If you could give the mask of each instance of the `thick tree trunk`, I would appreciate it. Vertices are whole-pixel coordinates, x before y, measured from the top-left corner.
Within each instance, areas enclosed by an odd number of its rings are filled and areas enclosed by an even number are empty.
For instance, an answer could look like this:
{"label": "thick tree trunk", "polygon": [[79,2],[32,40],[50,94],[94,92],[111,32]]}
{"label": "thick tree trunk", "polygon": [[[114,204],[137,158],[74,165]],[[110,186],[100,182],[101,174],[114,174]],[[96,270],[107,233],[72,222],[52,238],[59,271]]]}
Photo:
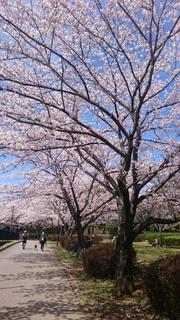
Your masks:
{"label": "thick tree trunk", "polygon": [[125,239],[123,235],[119,233],[116,246],[116,294],[117,296],[121,296],[124,294],[131,294],[134,289],[133,274],[133,258],[132,243],[129,239]]}
{"label": "thick tree trunk", "polygon": [[130,219],[129,212],[127,212],[128,208],[125,208],[124,204],[120,201],[118,201],[119,219],[119,230],[116,245],[116,294],[118,297],[123,295],[124,294],[130,294],[134,290],[133,273],[133,246],[132,227]]}

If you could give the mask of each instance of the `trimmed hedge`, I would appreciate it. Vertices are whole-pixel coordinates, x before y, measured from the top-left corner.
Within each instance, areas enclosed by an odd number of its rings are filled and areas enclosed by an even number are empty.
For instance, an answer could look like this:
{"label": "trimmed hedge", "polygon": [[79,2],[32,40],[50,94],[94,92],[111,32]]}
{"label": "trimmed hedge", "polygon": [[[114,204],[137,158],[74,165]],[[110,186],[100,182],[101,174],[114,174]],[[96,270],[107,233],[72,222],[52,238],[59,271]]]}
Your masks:
{"label": "trimmed hedge", "polygon": [[180,236],[175,236],[176,235],[172,236],[165,236],[163,237],[163,241],[162,241],[164,246],[173,247],[180,247]]}
{"label": "trimmed hedge", "polygon": [[99,244],[93,245],[84,251],[81,255],[82,260],[83,262],[83,266],[85,271],[88,275],[96,277],[109,278],[114,278],[115,274],[115,268],[116,248],[115,244],[109,243],[110,244],[105,243],[107,244]]}
{"label": "trimmed hedge", "polygon": [[157,239],[160,240],[160,233],[152,232],[154,233],[145,233],[145,239],[149,242],[147,243],[152,244],[156,238]]}
{"label": "trimmed hedge", "polygon": [[[163,246],[172,247],[180,247],[180,233],[169,233],[163,232],[165,233],[161,233],[161,237],[162,243]],[[145,233],[145,239],[151,244],[153,243],[155,239],[158,239],[160,242],[160,233],[156,232],[152,232],[154,233]]]}
{"label": "trimmed hedge", "polygon": [[[69,251],[76,251],[77,248],[78,250],[79,244],[79,243],[77,235],[74,235],[70,236],[60,236],[59,239],[60,243],[62,247]],[[85,236],[85,241],[87,246],[88,246],[88,242],[92,241],[94,243],[98,243],[100,240],[99,236],[94,236],[89,235]]]}
{"label": "trimmed hedge", "polygon": [[[93,245],[81,253],[81,257],[83,262],[83,266],[86,273],[91,276],[102,278],[107,278],[114,279],[115,277],[116,252],[116,245],[113,243],[102,243],[104,244],[99,244]],[[136,261],[136,253],[134,249],[133,248],[133,253],[134,265]]]}
{"label": "trimmed hedge", "polygon": [[117,222],[111,222],[113,223],[106,224],[106,229],[110,235],[117,235],[118,231],[118,226]]}
{"label": "trimmed hedge", "polygon": [[180,255],[175,256],[167,257],[154,262],[148,266],[145,272],[144,277],[145,285],[148,295],[153,306],[157,312],[161,314],[166,313],[171,320],[180,320],[180,306],[179,302],[180,292]]}

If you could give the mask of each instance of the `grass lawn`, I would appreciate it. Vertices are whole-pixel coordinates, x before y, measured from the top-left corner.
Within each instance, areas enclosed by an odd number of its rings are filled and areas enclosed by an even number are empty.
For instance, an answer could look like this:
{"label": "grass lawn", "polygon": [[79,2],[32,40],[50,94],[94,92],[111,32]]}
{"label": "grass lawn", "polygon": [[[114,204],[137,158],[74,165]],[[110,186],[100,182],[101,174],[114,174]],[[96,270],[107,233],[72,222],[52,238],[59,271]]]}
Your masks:
{"label": "grass lawn", "polygon": [[153,247],[146,241],[142,242],[136,242],[134,243],[134,247],[137,253],[137,261],[140,263],[149,263],[158,259],[165,256],[178,254],[179,253],[180,255],[180,248],[161,247]]}
{"label": "grass lawn", "polygon": [[[100,316],[100,319],[107,320],[124,320],[128,319],[135,320],[164,320],[169,319],[164,316],[156,315],[150,304],[145,291],[141,285],[131,296],[126,296],[119,300],[114,297],[114,280],[96,279],[88,276],[84,273],[81,260],[77,259],[76,255],[63,249],[62,247],[56,247],[59,256],[61,261],[64,265],[68,274],[70,275],[71,284],[78,286],[79,297],[84,305],[87,305],[91,311]],[[162,247],[153,247],[146,241],[142,242],[137,242],[133,244],[137,252],[137,261],[141,264],[147,264],[164,256],[180,253],[180,249]]]}

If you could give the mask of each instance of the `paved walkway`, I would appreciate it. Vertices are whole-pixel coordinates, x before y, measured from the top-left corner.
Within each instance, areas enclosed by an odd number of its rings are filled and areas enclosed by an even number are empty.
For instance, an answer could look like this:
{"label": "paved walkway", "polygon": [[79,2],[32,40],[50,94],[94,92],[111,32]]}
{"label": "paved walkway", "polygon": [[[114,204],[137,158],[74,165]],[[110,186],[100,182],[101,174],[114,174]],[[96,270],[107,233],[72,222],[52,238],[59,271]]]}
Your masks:
{"label": "paved walkway", "polygon": [[35,241],[28,241],[26,249],[22,251],[21,242],[0,252],[0,320],[76,320],[91,320],[95,318],[87,312],[84,311],[80,305],[78,297],[72,288],[63,267],[60,263],[53,248],[49,244],[42,253],[40,249],[34,249]]}

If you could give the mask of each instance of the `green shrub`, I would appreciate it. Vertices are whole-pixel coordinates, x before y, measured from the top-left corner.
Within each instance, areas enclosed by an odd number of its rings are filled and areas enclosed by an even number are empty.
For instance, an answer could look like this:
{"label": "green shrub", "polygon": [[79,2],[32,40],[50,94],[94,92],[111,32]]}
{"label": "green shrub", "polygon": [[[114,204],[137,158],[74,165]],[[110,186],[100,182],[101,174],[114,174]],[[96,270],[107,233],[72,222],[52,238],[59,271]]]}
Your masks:
{"label": "green shrub", "polygon": [[115,274],[115,255],[116,249],[115,244],[110,244],[105,243],[107,244],[99,244],[93,245],[84,251],[81,255],[82,260],[83,262],[83,266],[85,271],[88,275],[96,277],[109,278],[114,278]]}
{"label": "green shrub", "polygon": [[107,224],[106,225],[106,229],[108,232],[109,233],[112,235],[116,235],[118,232],[118,226],[117,222],[114,221],[114,222]]}
{"label": "green shrub", "polygon": [[159,313],[167,313],[171,320],[176,320],[180,319],[180,306],[179,302],[180,292],[180,254],[175,256],[167,257],[154,262],[148,266],[146,270],[144,275],[145,285],[151,302],[155,309]]}
{"label": "green shrub", "polygon": [[162,245],[165,246],[174,247],[179,247],[180,245],[180,233],[174,233],[164,232],[160,234],[159,232],[146,232],[145,234],[145,238],[151,245],[154,241],[154,239],[157,239],[162,241]]}
{"label": "green shrub", "polygon": [[160,233],[158,232],[147,232],[143,235],[145,236],[145,240],[149,241],[148,242],[148,243],[152,244],[156,238],[157,239],[159,240],[160,238]]}
{"label": "green shrub", "polygon": [[175,235],[173,236],[164,236],[163,239],[163,244],[164,246],[173,247],[180,247],[180,236],[175,236]]}

